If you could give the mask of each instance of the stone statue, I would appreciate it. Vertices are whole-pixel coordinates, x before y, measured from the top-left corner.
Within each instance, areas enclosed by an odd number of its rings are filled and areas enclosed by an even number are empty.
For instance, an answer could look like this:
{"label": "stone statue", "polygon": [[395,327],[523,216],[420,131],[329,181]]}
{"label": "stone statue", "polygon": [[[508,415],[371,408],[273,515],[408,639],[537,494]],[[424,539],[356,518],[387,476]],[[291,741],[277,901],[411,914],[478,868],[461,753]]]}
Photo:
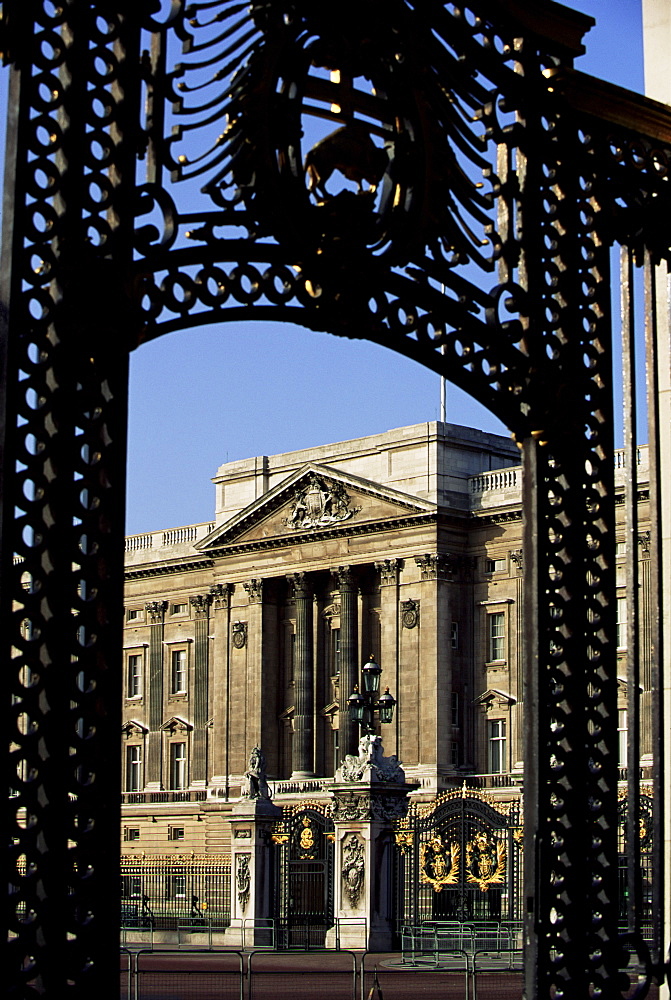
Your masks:
{"label": "stone statue", "polygon": [[373,781],[396,783],[405,783],[405,774],[396,755],[384,756],[382,741],[379,736],[372,734],[365,734],[359,741],[358,756],[347,755],[338,773],[339,780],[346,782]]}
{"label": "stone statue", "polygon": [[248,763],[248,769],[245,774],[248,784],[245,797],[251,800],[263,799],[267,800],[271,800],[271,792],[267,782],[266,771],[266,759],[259,746],[255,746],[251,752]]}

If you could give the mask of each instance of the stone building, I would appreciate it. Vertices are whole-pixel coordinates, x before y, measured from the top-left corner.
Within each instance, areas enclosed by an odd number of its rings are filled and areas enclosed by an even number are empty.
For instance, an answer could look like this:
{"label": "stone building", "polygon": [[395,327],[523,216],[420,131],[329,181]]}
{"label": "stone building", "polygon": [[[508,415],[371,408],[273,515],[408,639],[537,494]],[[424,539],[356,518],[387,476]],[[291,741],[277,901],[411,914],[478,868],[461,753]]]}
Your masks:
{"label": "stone building", "polygon": [[[239,797],[251,748],[262,746],[275,802],[289,804],[307,792],[318,802],[344,755],[355,751],[359,733],[348,720],[347,700],[371,654],[382,668],[382,683],[397,700],[393,722],[382,731],[386,754],[397,754],[420,799],[468,784],[504,801],[518,797],[522,786],[523,645],[521,473],[516,445],[507,438],[451,424],[427,423],[312,449],[227,463],[216,474],[214,520],[127,538],[124,658],[123,854],[168,855],[187,849],[198,854],[226,851],[231,841],[227,815]],[[641,612],[646,620],[645,492],[641,492]],[[619,645],[625,646],[626,603],[623,575],[618,599]],[[649,666],[644,633],[642,647],[643,698],[649,698]],[[618,724],[624,741],[627,732],[624,682]],[[616,480],[622,484],[622,453],[616,453]],[[644,481],[647,449],[641,449],[639,475]]]}

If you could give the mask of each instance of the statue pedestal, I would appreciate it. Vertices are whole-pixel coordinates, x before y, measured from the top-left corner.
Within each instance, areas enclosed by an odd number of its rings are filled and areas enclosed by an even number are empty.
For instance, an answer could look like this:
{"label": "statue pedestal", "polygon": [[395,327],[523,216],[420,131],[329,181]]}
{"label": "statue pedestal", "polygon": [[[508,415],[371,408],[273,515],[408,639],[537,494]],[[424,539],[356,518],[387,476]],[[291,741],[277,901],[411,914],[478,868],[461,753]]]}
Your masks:
{"label": "statue pedestal", "polygon": [[407,814],[407,794],[417,786],[404,783],[405,776],[395,757],[383,758],[380,737],[365,736],[359,744],[359,758],[348,755],[330,791],[333,798],[332,815],[335,827],[334,912],[337,922],[327,933],[325,946],[376,951],[389,951],[393,945],[394,925],[393,872],[394,854],[393,822]]}
{"label": "statue pedestal", "polygon": [[274,945],[271,919],[274,914],[271,844],[271,827],[282,815],[282,810],[265,798],[247,799],[242,800],[234,806],[230,816],[231,834],[231,925],[225,930],[224,943],[237,948]]}

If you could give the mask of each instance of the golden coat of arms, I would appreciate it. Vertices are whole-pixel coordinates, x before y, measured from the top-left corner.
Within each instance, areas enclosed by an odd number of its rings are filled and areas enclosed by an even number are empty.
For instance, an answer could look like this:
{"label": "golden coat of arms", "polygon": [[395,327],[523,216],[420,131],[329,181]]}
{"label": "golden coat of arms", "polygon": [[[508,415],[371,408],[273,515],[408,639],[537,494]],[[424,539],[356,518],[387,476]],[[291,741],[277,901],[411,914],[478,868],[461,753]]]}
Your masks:
{"label": "golden coat of arms", "polygon": [[459,872],[460,848],[456,841],[444,846],[440,836],[436,835],[429,841],[421,846],[420,857],[420,882],[430,884],[436,893],[441,892],[444,886],[458,883]]}
{"label": "golden coat of arms", "polygon": [[506,867],[506,851],[504,842],[499,840],[490,840],[484,832],[478,832],[466,846],[466,878],[468,882],[476,885],[484,892],[488,890],[490,886],[504,883]]}
{"label": "golden coat of arms", "polygon": [[[303,828],[300,833],[300,847],[303,852],[312,852],[315,846],[315,841],[309,818],[304,816],[302,822]],[[314,854],[304,853],[301,857],[302,860],[313,860]]]}

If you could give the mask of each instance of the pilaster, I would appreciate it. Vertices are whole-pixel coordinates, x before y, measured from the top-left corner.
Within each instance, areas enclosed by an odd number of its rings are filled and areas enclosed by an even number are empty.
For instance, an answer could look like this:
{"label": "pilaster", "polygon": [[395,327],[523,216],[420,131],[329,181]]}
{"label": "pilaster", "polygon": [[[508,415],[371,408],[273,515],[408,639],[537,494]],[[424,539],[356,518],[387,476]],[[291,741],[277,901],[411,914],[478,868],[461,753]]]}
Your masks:
{"label": "pilaster", "polygon": [[232,585],[228,583],[221,583],[211,586],[209,593],[211,600],[210,611],[214,637],[212,655],[214,667],[211,679],[212,733],[210,752],[210,785],[220,788],[224,786],[226,798],[228,788],[229,724],[230,702],[229,696],[230,680],[229,613]]}
{"label": "pilaster", "polygon": [[[380,615],[381,633],[380,664],[383,668],[385,681],[397,697],[400,689],[400,622],[397,610],[399,606],[399,584],[403,561],[399,559],[387,559],[374,564],[379,574],[380,586]],[[385,727],[385,737],[390,753],[399,753],[400,702],[392,724]]]}
{"label": "pilaster", "polygon": [[[415,562],[420,571],[421,619],[418,623],[420,630],[420,676],[421,697],[419,703],[419,760],[429,767],[429,777],[437,782],[439,777],[453,770],[451,750],[452,737],[451,710],[452,682],[451,613],[449,590],[458,568],[458,561],[453,555],[446,553],[417,555]],[[409,625],[412,621],[413,610],[409,608],[405,612]]]}
{"label": "pilaster", "polygon": [[209,692],[209,613],[212,599],[210,593],[192,596],[190,602],[194,620],[194,684],[193,707],[192,778],[193,785],[204,786],[207,782],[207,739]]}
{"label": "pilaster", "polygon": [[511,708],[510,718],[515,722],[513,742],[510,749],[515,751],[510,763],[513,769],[521,770],[523,766],[524,752],[524,738],[522,722],[524,715],[524,684],[523,680],[525,632],[524,625],[524,589],[523,566],[523,551],[521,549],[510,552],[511,563],[517,568],[517,575],[515,581],[515,610],[514,614],[515,628],[515,637],[509,648],[513,651],[516,659],[514,674],[511,670],[511,693],[516,700],[515,709]]}
{"label": "pilaster", "polygon": [[162,735],[161,730],[164,720],[164,681],[163,648],[165,612],[167,608],[167,600],[150,601],[146,606],[147,620],[150,626],[149,641],[149,663],[148,667],[149,697],[147,748],[147,758],[145,766],[145,786],[149,789],[158,790],[162,788]]}

